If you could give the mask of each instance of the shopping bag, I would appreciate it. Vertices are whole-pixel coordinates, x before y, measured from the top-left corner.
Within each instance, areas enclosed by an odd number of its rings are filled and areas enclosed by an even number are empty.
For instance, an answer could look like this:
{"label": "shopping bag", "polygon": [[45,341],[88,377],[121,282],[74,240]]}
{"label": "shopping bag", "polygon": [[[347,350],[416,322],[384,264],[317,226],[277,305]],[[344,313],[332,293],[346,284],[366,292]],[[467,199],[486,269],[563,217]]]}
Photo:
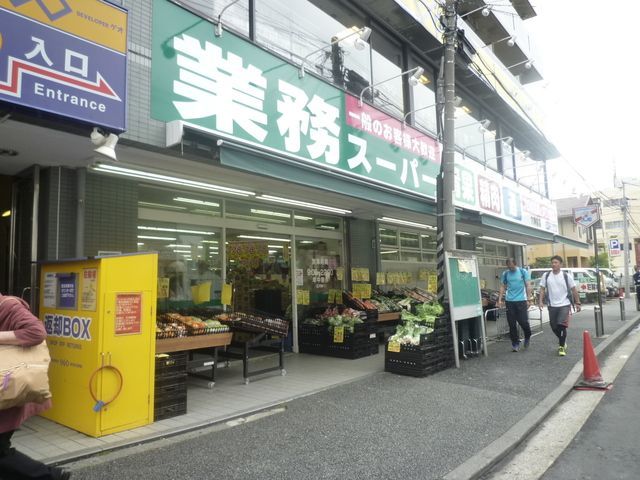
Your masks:
{"label": "shopping bag", "polygon": [[50,356],[45,340],[40,345],[25,347],[14,345],[0,345],[0,410],[23,405],[30,402],[41,403],[52,397],[49,388],[48,370],[50,362]]}

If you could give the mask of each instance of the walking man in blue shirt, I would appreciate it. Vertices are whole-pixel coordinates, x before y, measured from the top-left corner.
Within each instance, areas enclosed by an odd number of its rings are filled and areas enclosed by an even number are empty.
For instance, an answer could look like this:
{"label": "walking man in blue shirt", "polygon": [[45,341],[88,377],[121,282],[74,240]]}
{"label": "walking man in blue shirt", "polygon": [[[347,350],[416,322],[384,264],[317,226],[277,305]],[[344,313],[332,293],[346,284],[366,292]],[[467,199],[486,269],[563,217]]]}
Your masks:
{"label": "walking man in blue shirt", "polygon": [[506,303],[506,312],[513,352],[517,352],[520,348],[520,341],[517,326],[519,323],[524,333],[524,348],[528,348],[530,342],[531,332],[528,315],[528,300],[531,296],[530,287],[530,276],[528,271],[518,266],[514,258],[508,258],[506,262],[507,269],[502,273],[498,304],[500,308]]}

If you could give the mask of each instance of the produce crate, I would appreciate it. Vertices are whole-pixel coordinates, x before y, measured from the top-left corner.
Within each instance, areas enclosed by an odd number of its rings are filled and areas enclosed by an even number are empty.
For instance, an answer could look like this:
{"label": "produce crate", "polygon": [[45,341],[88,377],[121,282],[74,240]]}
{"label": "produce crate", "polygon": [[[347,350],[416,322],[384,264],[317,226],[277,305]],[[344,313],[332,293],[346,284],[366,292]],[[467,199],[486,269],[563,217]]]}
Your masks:
{"label": "produce crate", "polygon": [[157,404],[164,401],[169,398],[174,398],[180,396],[186,396],[187,392],[187,373],[175,375],[156,377],[155,382],[154,393],[155,403]]}
{"label": "produce crate", "polygon": [[444,349],[413,351],[406,350],[398,352],[390,352],[387,347],[385,350],[385,371],[392,373],[418,377],[424,377],[445,369],[452,367],[455,363],[452,350]]}
{"label": "produce crate", "polygon": [[186,394],[182,396],[170,398],[160,402],[156,402],[154,406],[154,421],[157,421],[185,414],[187,413],[187,397]]}
{"label": "produce crate", "polygon": [[354,325],[354,332],[349,332],[345,329],[342,342],[336,342],[334,335],[334,328],[324,325],[319,326],[317,325],[301,324],[299,328],[299,345],[301,353],[306,353],[354,359],[378,353],[378,342],[376,330],[376,323],[372,322],[361,323]]}
{"label": "produce crate", "polygon": [[187,366],[187,352],[175,352],[173,353],[156,355],[155,364],[155,371],[156,381],[159,377],[172,376],[178,374],[186,374]]}

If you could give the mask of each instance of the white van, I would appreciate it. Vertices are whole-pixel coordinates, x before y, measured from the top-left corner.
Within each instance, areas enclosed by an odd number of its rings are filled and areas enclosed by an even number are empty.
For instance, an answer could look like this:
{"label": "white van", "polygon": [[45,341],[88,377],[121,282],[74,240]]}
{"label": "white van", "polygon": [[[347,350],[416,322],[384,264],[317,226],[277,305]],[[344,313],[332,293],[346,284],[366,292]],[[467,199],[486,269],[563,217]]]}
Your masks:
{"label": "white van", "polygon": [[[597,299],[597,280],[594,273],[592,274],[589,268],[562,268],[563,271],[572,274],[581,301],[588,302],[595,302]],[[540,280],[545,273],[552,270],[549,268],[534,268],[529,270],[532,282],[532,288],[536,296],[539,289]]]}

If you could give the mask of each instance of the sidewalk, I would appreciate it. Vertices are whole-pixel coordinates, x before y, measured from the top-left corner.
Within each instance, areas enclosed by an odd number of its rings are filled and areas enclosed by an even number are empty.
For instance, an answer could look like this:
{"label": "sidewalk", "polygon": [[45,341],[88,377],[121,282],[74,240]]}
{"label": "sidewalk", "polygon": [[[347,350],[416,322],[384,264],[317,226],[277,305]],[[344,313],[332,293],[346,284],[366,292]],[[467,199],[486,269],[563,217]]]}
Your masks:
{"label": "sidewalk", "polygon": [[[421,460],[429,465],[430,478],[476,478],[524,438],[569,391],[582,372],[582,330],[594,331],[593,308],[588,309],[574,317],[568,338],[569,349],[566,357],[557,357],[557,340],[546,324],[543,333],[534,337],[530,350],[513,353],[507,341],[488,344],[489,357],[477,357],[461,362],[461,369],[450,369],[422,379],[397,376],[383,372],[384,355],[381,347],[381,354],[357,360],[345,360],[307,355],[292,355],[285,360],[287,376],[267,375],[245,386],[235,368],[221,369],[218,383],[212,391],[195,382],[189,393],[189,414],[119,434],[93,439],[41,418],[32,419],[16,436],[16,447],[49,463],[67,462],[101,452],[170,436],[285,403],[290,404],[290,412],[308,407],[334,397],[346,414],[362,406],[362,390],[367,391],[367,409],[385,407],[375,412],[362,412],[361,419],[379,418],[381,430],[371,432],[372,441],[380,443],[396,424],[385,425],[384,415],[404,407],[409,417],[414,407],[420,421],[402,425],[402,438],[428,450],[421,452]],[[609,301],[604,308],[604,326],[606,337],[592,339],[600,356],[619,341],[640,319],[633,298],[626,301],[628,321],[620,321],[618,300]],[[409,399],[424,399],[420,402],[408,403]],[[321,422],[330,429],[324,416]],[[349,410],[350,397],[355,405]],[[263,428],[270,428],[266,420]]]}

